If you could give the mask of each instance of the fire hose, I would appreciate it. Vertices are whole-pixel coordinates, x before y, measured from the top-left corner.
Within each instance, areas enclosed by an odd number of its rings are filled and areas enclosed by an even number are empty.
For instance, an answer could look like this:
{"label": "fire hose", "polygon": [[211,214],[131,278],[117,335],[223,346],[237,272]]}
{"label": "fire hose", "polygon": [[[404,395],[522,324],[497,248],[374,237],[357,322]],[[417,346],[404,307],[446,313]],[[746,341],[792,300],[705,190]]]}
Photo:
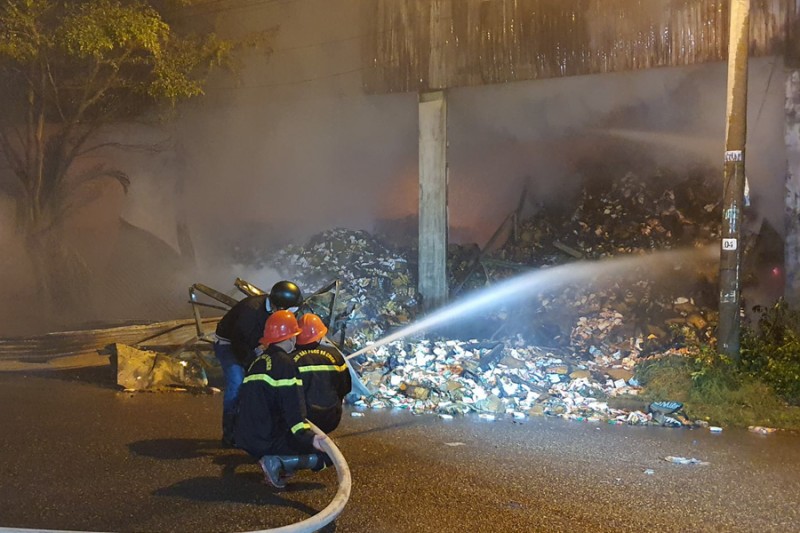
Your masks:
{"label": "fire hose", "polygon": [[[349,499],[351,491],[351,476],[348,464],[339,449],[330,438],[326,438],[320,442],[324,452],[328,454],[337,472],[338,488],[337,493],[328,505],[320,512],[300,522],[272,529],[254,531],[249,533],[310,533],[317,531],[333,521],[340,515]],[[0,533],[84,533],[77,531],[13,528],[0,527]],[[310,428],[318,435],[326,435],[312,423]]]}
{"label": "fire hose", "polygon": [[[351,488],[351,477],[349,469],[344,457],[330,438],[326,438],[321,441],[321,445],[332,461],[336,469],[339,488],[331,502],[320,512],[300,522],[273,529],[259,531],[254,533],[310,533],[317,531],[337,518],[344,508],[349,499]],[[326,435],[318,428],[309,422],[313,431],[319,435]]]}

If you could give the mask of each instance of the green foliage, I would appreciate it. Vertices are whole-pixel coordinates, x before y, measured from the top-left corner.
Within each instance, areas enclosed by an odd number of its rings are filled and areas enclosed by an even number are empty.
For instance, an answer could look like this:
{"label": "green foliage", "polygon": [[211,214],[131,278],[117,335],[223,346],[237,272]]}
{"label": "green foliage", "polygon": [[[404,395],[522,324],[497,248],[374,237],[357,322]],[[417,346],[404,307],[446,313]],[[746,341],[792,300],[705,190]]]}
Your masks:
{"label": "green foliage", "polygon": [[800,409],[787,406],[768,385],[748,374],[738,370],[732,362],[716,357],[712,349],[705,347],[693,356],[670,356],[642,363],[637,370],[637,376],[645,386],[644,397],[649,400],[673,400],[683,403],[687,414],[693,419],[705,420],[716,425],[739,427],[758,425],[791,429],[800,429]]}
{"label": "green foliage", "polygon": [[761,425],[796,429],[800,426],[800,374],[800,312],[791,309],[781,300],[771,307],[757,309],[761,313],[756,327],[743,327],[739,364],[717,353],[714,347],[699,341],[690,331],[674,330],[674,335],[682,337],[689,355],[658,358],[640,364],[636,375],[645,386],[645,397],[654,400],[674,400],[684,403],[688,414],[693,418],[708,420],[716,424],[738,426]]}
{"label": "green foliage", "polygon": [[112,0],[98,0],[89,4],[82,4],[73,12],[64,17],[59,28],[57,44],[65,49],[68,54],[80,58],[91,56],[97,60],[103,60],[116,50],[119,54],[129,50],[138,50],[149,54],[156,58],[161,55],[163,43],[169,40],[169,28],[154,9],[144,4],[123,5]]}
{"label": "green foliage", "polygon": [[741,367],[743,372],[760,379],[771,386],[782,398],[794,405],[800,405],[800,311],[790,309],[787,303],[781,299],[769,308],[759,307],[760,317],[755,327],[746,327],[743,331],[741,346]]}
{"label": "green foliage", "polygon": [[[105,97],[118,100],[126,95],[149,95],[154,102],[163,101],[170,104],[202,94],[202,84],[211,67],[222,63],[234,45],[212,34],[199,35],[178,33],[165,22],[157,10],[145,2],[114,0],[70,1],[42,0],[10,0],[0,10],[0,72],[33,90],[37,103],[53,110],[61,109],[65,120],[82,118],[101,108]],[[95,118],[115,119],[116,115],[96,114]],[[35,74],[46,74],[47,84],[39,84],[42,77]]]}

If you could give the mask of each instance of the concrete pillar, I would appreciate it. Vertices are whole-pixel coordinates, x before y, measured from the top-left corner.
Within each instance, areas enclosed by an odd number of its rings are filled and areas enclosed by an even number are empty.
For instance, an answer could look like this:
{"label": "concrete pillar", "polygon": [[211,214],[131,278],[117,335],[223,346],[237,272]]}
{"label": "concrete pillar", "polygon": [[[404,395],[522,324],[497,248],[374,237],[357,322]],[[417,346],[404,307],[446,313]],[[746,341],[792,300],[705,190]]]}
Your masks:
{"label": "concrete pillar", "polygon": [[422,298],[423,309],[428,310],[439,307],[447,301],[448,293],[446,264],[447,254],[447,160],[446,156],[447,142],[447,113],[446,98],[444,90],[419,94],[419,190],[418,291]]}
{"label": "concrete pillar", "polygon": [[785,137],[787,152],[786,198],[785,257],[785,283],[784,294],[787,301],[796,309],[800,304],[800,69],[794,69],[788,73],[786,85],[785,116]]}

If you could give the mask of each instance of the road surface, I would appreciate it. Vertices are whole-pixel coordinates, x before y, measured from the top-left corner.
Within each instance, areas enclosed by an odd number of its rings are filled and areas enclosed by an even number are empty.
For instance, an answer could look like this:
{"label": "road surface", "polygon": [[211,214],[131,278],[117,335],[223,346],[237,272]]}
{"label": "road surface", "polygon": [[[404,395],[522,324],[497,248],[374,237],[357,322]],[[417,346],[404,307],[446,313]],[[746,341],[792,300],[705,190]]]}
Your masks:
{"label": "road surface", "polygon": [[[704,430],[628,427],[544,419],[488,421],[470,417],[444,420],[434,415],[415,416],[407,412],[367,411],[355,418],[349,409],[333,437],[349,464],[353,479],[353,493],[341,517],[324,531],[367,533],[582,531],[800,531],[800,435],[781,433],[764,436],[728,429],[717,435]],[[119,393],[106,366],[86,369],[0,372],[0,527],[122,532],[218,532],[262,530],[299,521],[323,509],[336,492],[336,472],[300,473],[282,493],[261,483],[260,468],[243,452],[218,448],[221,396],[180,393]],[[708,465],[678,465],[665,462],[665,456],[695,457]]]}

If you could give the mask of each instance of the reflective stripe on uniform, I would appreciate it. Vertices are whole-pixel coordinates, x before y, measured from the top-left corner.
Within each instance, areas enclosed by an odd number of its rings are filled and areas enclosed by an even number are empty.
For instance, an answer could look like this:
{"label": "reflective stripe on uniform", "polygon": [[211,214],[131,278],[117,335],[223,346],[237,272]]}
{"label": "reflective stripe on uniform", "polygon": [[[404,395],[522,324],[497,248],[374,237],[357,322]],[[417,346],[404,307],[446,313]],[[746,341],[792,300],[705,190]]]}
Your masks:
{"label": "reflective stripe on uniform", "polygon": [[346,364],[342,365],[314,365],[302,366],[298,367],[298,371],[302,373],[304,372],[325,371],[334,371],[343,372],[348,370],[347,365]]}
{"label": "reflective stripe on uniform", "polygon": [[299,432],[297,431],[306,430],[310,430],[310,425],[306,422],[300,422],[291,428],[291,431],[293,434]]}
{"label": "reflective stripe on uniform", "polygon": [[243,382],[246,383],[253,381],[262,381],[274,387],[297,386],[302,386],[302,382],[299,378],[279,379],[277,380],[266,374],[254,374],[244,378]]}

